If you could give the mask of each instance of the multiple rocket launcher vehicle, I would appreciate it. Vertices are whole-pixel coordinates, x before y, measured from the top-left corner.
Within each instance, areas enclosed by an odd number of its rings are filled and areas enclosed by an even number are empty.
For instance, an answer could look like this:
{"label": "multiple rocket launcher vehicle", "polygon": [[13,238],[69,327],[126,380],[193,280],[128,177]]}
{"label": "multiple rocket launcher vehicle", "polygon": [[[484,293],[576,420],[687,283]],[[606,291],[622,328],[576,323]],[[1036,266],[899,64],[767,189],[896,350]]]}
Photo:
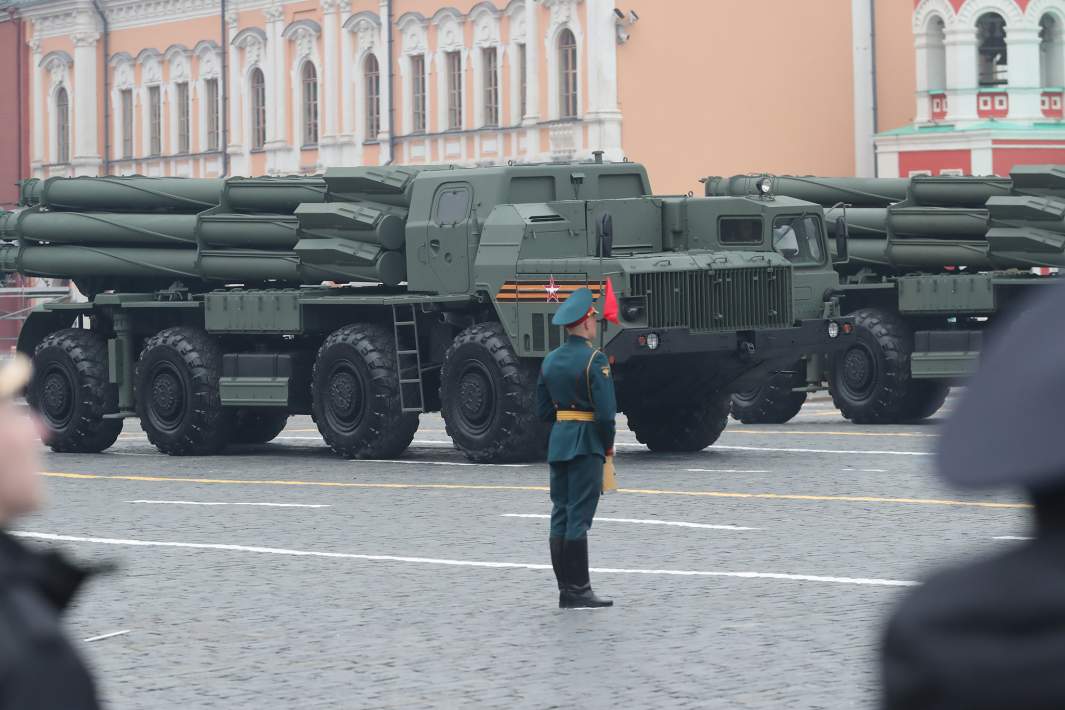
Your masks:
{"label": "multiple rocket launcher vehicle", "polygon": [[[859,341],[833,359],[826,369],[812,359],[808,367],[780,373],[765,384],[734,396],[733,415],[744,421],[781,423],[795,415],[812,383],[827,379],[834,403],[846,417],[860,423],[893,423],[932,416],[944,402],[950,383],[973,372],[987,330],[998,315],[1014,307],[1035,289],[1056,281],[1031,274],[1032,267],[1065,267],[1065,168],[1052,166],[1019,166],[1007,177],[918,176],[908,179],[781,177],[773,179],[773,193],[815,202],[825,208],[830,231],[837,229],[842,216],[847,227],[848,261],[837,265],[843,281],[838,291],[844,310],[855,316]],[[743,194],[754,177],[706,178],[707,195]]]}

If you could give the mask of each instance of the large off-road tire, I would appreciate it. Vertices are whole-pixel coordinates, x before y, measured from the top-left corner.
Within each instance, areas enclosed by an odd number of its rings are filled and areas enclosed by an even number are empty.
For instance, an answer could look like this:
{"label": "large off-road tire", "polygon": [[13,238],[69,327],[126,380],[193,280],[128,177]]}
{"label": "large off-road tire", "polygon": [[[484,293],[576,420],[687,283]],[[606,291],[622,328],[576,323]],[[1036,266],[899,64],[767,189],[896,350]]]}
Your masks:
{"label": "large off-road tire", "polygon": [[101,336],[85,329],[64,329],[46,336],[36,348],[34,356],[34,376],[26,392],[27,401],[39,414],[47,429],[46,442],[55,452],[76,453],[97,453],[111,446],[122,431],[122,419],[103,419],[104,414],[117,411],[117,388],[109,382],[106,340]]}
{"label": "large off-road tire", "polygon": [[402,412],[394,340],[393,335],[384,327],[372,324],[353,324],[340,328],[329,335],[319,349],[312,373],[312,409],[315,422],[326,443],[338,454],[347,458],[391,458],[399,456],[408,448],[418,427],[419,414]]}
{"label": "large off-road tire", "polygon": [[911,379],[909,383],[903,413],[904,420],[913,422],[923,420],[932,417],[944,404],[950,392],[950,385],[932,380],[917,380]]}
{"label": "large off-road tire", "polygon": [[654,452],[698,452],[708,447],[716,441],[727,426],[731,401],[729,394],[712,393],[681,403],[671,403],[667,405],[649,404],[626,411],[629,427],[634,433],[637,440]]}
{"label": "large off-road tire", "polygon": [[851,314],[855,319],[856,342],[848,349],[834,356],[830,364],[829,383],[833,402],[844,417],[858,424],[887,424],[907,421],[919,407],[914,407],[910,393],[913,387],[910,370],[913,341],[912,331],[898,314],[875,308],[863,308]]}
{"label": "large off-road tire", "polygon": [[731,416],[745,424],[784,424],[798,414],[807,398],[807,393],[792,391],[804,384],[804,378],[797,371],[775,373],[759,386],[731,395]]}
{"label": "large off-road tire", "polygon": [[457,448],[473,461],[486,463],[536,460],[544,458],[549,427],[535,416],[535,390],[538,372],[532,363],[522,361],[515,353],[509,339],[500,325],[495,323],[482,323],[467,328],[456,337],[447,352],[442,368],[440,394],[446,430]]}
{"label": "large off-road tire", "polygon": [[284,429],[290,416],[286,410],[270,408],[255,407],[253,408],[243,408],[235,410],[232,442],[239,444],[264,444],[276,438]]}
{"label": "large off-road tire", "polygon": [[234,411],[222,407],[219,385],[223,354],[217,342],[203,330],[187,327],[172,327],[159,332],[145,342],[136,366],[134,384],[137,415],[149,441],[162,452],[174,456],[216,454],[232,440]]}

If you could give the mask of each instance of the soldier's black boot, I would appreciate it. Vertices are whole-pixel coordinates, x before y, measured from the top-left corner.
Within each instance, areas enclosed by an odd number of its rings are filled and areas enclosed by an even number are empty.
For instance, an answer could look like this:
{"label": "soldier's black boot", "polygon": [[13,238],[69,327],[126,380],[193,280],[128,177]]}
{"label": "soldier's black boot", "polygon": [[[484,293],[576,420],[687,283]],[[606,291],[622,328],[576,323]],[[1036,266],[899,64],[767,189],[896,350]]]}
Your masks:
{"label": "soldier's black boot", "polygon": [[589,571],[587,538],[576,540],[565,540],[563,557],[565,568],[566,585],[560,599],[560,608],[596,608],[609,607],[613,605],[613,600],[599,598],[591,589]]}
{"label": "soldier's black boot", "polygon": [[564,538],[551,536],[549,541],[552,567],[555,575],[560,594],[559,601],[559,606],[562,607],[562,601],[566,586],[565,570],[563,552],[564,554]]}

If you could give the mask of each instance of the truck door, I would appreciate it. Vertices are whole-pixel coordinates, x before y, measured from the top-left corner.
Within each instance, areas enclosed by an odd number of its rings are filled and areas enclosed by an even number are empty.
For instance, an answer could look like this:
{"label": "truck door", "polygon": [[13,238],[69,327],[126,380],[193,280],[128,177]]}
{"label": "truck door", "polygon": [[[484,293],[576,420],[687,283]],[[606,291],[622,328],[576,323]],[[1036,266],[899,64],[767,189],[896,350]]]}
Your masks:
{"label": "truck door", "polygon": [[470,214],[473,197],[472,185],[463,181],[441,184],[437,189],[433,199],[432,209],[427,227],[426,246],[430,266],[444,293],[462,293],[470,290]]}

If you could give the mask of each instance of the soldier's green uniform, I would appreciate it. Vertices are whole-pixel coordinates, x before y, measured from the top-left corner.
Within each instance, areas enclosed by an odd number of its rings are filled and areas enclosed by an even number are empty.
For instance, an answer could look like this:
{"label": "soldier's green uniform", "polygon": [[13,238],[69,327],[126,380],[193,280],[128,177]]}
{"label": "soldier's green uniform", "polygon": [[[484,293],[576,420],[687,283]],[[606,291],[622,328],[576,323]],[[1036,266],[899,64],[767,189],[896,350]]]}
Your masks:
{"label": "soldier's green uniform", "polygon": [[[550,526],[550,542],[552,562],[560,588],[560,607],[607,606],[611,603],[592,594],[588,575],[587,532],[591,525],[602,489],[604,459],[613,450],[615,434],[616,400],[608,358],[584,338],[572,334],[563,345],[549,354],[543,363],[537,388],[537,411],[542,420],[554,422],[549,439],[550,491],[553,505]],[[592,313],[593,300],[590,290],[580,289],[572,294],[555,315],[552,323],[565,326],[578,323]]]}

